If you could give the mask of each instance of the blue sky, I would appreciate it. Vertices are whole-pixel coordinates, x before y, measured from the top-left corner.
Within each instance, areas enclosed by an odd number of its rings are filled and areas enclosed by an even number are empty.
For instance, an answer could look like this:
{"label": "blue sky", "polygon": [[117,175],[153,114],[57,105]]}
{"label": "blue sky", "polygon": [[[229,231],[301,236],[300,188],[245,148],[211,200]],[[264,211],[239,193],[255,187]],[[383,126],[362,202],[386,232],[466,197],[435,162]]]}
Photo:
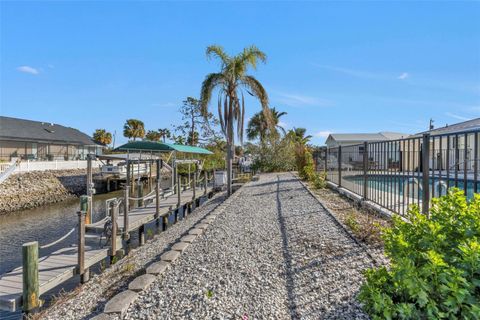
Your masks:
{"label": "blue sky", "polygon": [[[381,131],[418,132],[426,129],[430,118],[439,126],[480,116],[480,2],[134,2],[94,1],[75,2],[39,1],[35,2],[0,2],[0,55],[1,60],[0,115],[58,123],[77,128],[90,134],[98,127],[117,132],[117,143],[124,142],[122,127],[127,117],[144,120],[147,129],[170,127],[181,120],[177,110],[186,96],[199,96],[200,85],[206,74],[218,70],[218,63],[205,59],[205,48],[212,43],[222,45],[229,53],[236,53],[252,43],[267,53],[269,61],[252,72],[264,85],[269,93],[272,106],[289,114],[282,119],[286,127],[305,127],[314,138],[313,143],[322,144],[328,132],[377,132]],[[259,110],[259,103],[248,100],[247,117]]]}

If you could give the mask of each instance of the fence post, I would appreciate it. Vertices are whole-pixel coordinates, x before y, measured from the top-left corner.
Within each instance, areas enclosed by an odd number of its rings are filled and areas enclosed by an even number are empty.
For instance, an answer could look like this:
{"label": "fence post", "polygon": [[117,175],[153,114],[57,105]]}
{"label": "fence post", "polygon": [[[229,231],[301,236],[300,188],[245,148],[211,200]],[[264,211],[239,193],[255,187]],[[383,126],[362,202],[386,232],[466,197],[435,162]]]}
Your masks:
{"label": "fence post", "polygon": [[325,176],[327,175],[328,157],[328,147],[327,147],[324,152],[324,170]]}
{"label": "fence post", "polygon": [[338,148],[338,186],[341,187],[341,182],[342,172],[341,174],[342,168],[342,149],[341,144]]}
{"label": "fence post", "polygon": [[364,200],[368,200],[368,142],[364,142],[363,161],[363,171],[364,179],[363,192]]}
{"label": "fence post", "polygon": [[430,191],[430,172],[429,174],[430,168],[429,160],[430,148],[430,134],[423,134],[422,153],[422,214],[428,215],[429,211]]}
{"label": "fence post", "polygon": [[38,260],[38,241],[22,244],[22,249],[23,269],[22,273],[23,281],[23,311],[27,313],[34,310],[40,306],[39,293],[39,283]]}
{"label": "fence post", "polygon": [[82,210],[77,212],[78,218],[78,255],[77,259],[78,267],[78,273],[81,277],[81,283],[88,281],[88,270],[86,273],[85,266],[85,229],[86,215],[86,211]]}

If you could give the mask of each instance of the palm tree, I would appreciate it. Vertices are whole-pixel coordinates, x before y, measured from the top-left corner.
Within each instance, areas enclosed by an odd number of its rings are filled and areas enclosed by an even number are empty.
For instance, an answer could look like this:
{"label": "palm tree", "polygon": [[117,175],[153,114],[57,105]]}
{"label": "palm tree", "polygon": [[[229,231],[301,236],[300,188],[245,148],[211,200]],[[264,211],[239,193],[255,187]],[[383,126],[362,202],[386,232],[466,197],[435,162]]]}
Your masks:
{"label": "palm tree", "polygon": [[245,112],[244,95],[243,91],[245,91],[259,100],[266,118],[270,124],[270,111],[268,105],[268,97],[267,93],[260,82],[252,76],[247,74],[247,70],[251,67],[256,70],[257,62],[266,62],[266,55],[254,46],[246,48],[239,54],[235,56],[229,56],[221,46],[212,45],[207,48],[206,53],[208,58],[214,57],[219,59],[221,63],[221,72],[208,74],[202,84],[200,99],[201,103],[201,110],[205,117],[208,113],[208,106],[211,100],[213,91],[218,88],[218,112],[222,131],[226,138],[227,144],[227,153],[226,157],[227,169],[227,192],[230,196],[232,192],[232,162],[234,154],[234,132],[236,127],[237,136],[242,144],[243,142],[244,118]]}
{"label": "palm tree", "polygon": [[176,144],[180,144],[184,145],[186,140],[185,141],[185,137],[181,136],[177,136],[175,137],[174,135],[173,139],[175,143]]}
{"label": "palm tree", "polygon": [[259,138],[262,143],[269,134],[275,137],[279,137],[279,129],[285,135],[285,129],[279,125],[279,118],[287,114],[286,112],[279,112],[274,108],[270,108],[272,124],[274,126],[272,130],[269,129],[268,123],[262,111],[255,114],[249,121],[247,127],[247,139],[252,140]]}
{"label": "palm tree", "polygon": [[93,140],[103,145],[107,145],[111,144],[112,140],[112,134],[104,129],[96,129],[94,133],[93,134]]}
{"label": "palm tree", "polygon": [[294,128],[288,132],[288,136],[291,138],[294,143],[301,145],[305,145],[309,142],[312,137],[313,136],[309,135],[305,136],[306,132],[306,129],[304,128]]}
{"label": "palm tree", "polygon": [[135,142],[136,138],[143,138],[145,135],[144,123],[142,121],[135,119],[128,119],[125,124],[124,127],[123,133],[125,137],[129,138],[133,138],[133,142],[134,140]]}
{"label": "palm tree", "polygon": [[146,140],[153,141],[159,141],[161,139],[161,135],[159,131],[151,130],[150,130],[146,133],[145,138]]}
{"label": "palm tree", "polygon": [[169,129],[167,128],[162,128],[164,129],[159,129],[158,131],[164,143],[166,142],[166,138],[170,138],[171,137],[171,133]]}

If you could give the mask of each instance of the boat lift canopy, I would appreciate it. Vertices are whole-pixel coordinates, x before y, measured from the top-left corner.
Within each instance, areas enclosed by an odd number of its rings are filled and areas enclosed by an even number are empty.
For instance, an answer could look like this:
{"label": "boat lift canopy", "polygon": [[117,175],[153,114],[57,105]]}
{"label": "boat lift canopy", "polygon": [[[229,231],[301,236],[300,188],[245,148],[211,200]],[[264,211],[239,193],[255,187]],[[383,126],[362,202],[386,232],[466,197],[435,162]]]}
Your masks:
{"label": "boat lift canopy", "polygon": [[134,142],[129,142],[116,148],[115,151],[125,151],[132,152],[130,151],[155,152],[170,152],[174,151],[184,153],[196,154],[200,154],[209,155],[214,153],[206,149],[200,147],[183,145],[179,144],[174,144],[152,141],[132,141]]}

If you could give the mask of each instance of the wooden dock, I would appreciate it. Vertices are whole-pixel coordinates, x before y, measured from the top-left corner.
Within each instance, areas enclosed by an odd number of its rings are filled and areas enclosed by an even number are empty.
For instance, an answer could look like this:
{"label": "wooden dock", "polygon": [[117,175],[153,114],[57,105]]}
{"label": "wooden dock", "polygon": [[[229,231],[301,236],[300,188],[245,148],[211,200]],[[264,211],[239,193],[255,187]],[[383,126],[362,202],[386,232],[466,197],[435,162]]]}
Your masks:
{"label": "wooden dock", "polygon": [[[39,293],[40,295],[52,289],[70,279],[78,274],[78,246],[70,246],[56,251],[46,256],[40,257],[38,265],[39,277]],[[167,217],[177,210],[178,194],[172,194],[160,200],[160,208],[159,215],[156,217],[156,205],[155,200],[147,206],[133,209],[128,212],[128,232],[134,231],[158,218]],[[23,270],[21,266],[0,276],[0,310],[13,311],[21,310],[23,291]],[[106,258],[111,254],[109,247],[102,248],[85,246],[84,264],[85,270]],[[205,192],[205,188],[196,188],[195,199],[193,199],[193,189],[188,189],[181,192],[180,208],[192,203],[206,194],[211,195],[213,191],[210,185]],[[104,222],[100,221],[86,226],[86,231],[95,234],[103,232]],[[121,214],[117,222],[119,230],[124,232],[124,220]]]}

